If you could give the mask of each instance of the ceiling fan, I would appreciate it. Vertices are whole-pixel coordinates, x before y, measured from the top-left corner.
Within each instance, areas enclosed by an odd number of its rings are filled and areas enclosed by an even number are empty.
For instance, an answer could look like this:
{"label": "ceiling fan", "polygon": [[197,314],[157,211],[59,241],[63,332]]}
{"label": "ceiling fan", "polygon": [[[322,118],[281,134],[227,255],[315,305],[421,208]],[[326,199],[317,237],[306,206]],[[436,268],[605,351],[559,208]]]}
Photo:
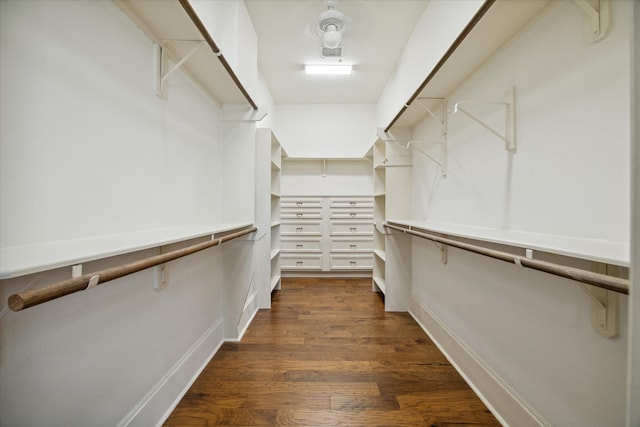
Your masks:
{"label": "ceiling fan", "polygon": [[314,29],[316,34],[321,38],[321,56],[324,58],[336,58],[340,60],[342,56],[342,40],[343,34],[347,28],[352,23],[351,19],[336,9],[338,0],[322,0],[327,9],[321,13],[316,24]]}

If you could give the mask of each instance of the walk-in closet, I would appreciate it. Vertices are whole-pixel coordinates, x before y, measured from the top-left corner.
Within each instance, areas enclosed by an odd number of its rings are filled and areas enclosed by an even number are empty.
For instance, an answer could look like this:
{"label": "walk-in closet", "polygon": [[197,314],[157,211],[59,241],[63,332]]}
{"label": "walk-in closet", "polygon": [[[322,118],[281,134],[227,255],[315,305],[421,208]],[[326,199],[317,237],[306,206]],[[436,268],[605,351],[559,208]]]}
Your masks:
{"label": "walk-in closet", "polygon": [[179,426],[190,425],[319,426],[462,425],[640,427],[640,150],[638,146],[640,2],[627,0],[0,0],[0,426]]}

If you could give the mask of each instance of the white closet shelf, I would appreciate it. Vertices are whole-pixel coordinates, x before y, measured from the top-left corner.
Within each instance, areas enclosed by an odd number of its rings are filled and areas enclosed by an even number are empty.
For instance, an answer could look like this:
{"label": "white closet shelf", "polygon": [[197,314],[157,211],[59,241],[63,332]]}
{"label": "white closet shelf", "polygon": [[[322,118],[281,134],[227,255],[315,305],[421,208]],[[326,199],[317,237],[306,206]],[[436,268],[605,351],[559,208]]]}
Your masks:
{"label": "white closet shelf", "polygon": [[374,249],[374,254],[384,262],[386,262],[386,256],[385,251],[380,249],[376,249],[375,251]]}
{"label": "white closet shelf", "polygon": [[380,290],[384,295],[386,292],[386,283],[384,278],[375,276],[374,275],[373,280],[375,284]]}
{"label": "white closet shelf", "polygon": [[[204,35],[200,30],[197,23],[192,19],[178,0],[155,1],[141,0],[113,0],[155,43],[167,41],[165,45],[173,59],[177,61],[188,55],[194,44],[188,41],[206,41],[205,37],[213,40],[208,32]],[[233,77],[209,45],[205,45],[196,50],[182,66],[199,82],[222,104],[245,104],[248,100],[248,94],[245,96],[234,80],[235,72]]]}
{"label": "white closet shelf", "polygon": [[272,260],[276,258],[280,253],[280,249],[279,248],[275,248],[271,250],[271,254],[270,259]]}
{"label": "white closet shelf", "polygon": [[574,237],[510,230],[498,229],[456,224],[444,224],[402,219],[388,219],[387,222],[409,227],[416,231],[422,230],[457,237],[483,241],[528,249],[603,263],[621,266],[629,266],[630,260],[630,247],[629,242]]}
{"label": "white closet shelf", "polygon": [[431,103],[435,104],[440,101],[433,100],[446,98],[473,72],[490,56],[500,48],[510,38],[548,4],[550,0],[496,0],[467,34],[460,34],[462,41],[445,54],[441,60],[439,68],[435,68],[425,79],[412,98],[409,107],[401,109],[394,119],[387,127],[387,130],[394,126],[411,128],[428,114],[419,104],[418,98],[429,99]]}
{"label": "white closet shelf", "polygon": [[226,223],[195,225],[180,227],[148,230],[128,233],[97,236],[85,238],[0,248],[0,279],[6,279],[77,264],[161,246],[182,241],[208,236],[248,227],[253,223],[238,222],[240,223]]}
{"label": "white closet shelf", "polygon": [[276,287],[281,279],[281,277],[280,275],[276,275],[271,278],[270,286],[270,290],[273,291]]}

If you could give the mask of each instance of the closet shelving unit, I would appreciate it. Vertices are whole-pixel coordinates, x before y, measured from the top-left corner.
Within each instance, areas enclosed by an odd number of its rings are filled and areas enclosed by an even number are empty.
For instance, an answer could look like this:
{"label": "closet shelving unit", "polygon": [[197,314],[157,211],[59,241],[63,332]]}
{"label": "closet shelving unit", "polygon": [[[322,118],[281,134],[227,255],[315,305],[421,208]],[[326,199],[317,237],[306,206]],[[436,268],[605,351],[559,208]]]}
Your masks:
{"label": "closet shelving unit", "polygon": [[551,0],[486,0],[483,5],[429,74],[425,78],[417,89],[384,130],[386,133],[393,128],[411,128],[427,115],[426,109],[416,100],[421,99],[424,105],[430,108],[437,107],[441,99],[446,99],[461,83],[529,21],[548,4]]}
{"label": "closet shelving unit", "polygon": [[286,155],[274,133],[269,128],[258,128],[256,132],[256,164],[255,187],[256,203],[255,220],[262,231],[256,243],[257,268],[260,272],[261,277],[265,277],[263,290],[260,294],[260,301],[261,307],[266,308],[270,307],[271,291],[280,288],[281,270],[281,246],[280,242],[281,230],[281,180],[282,160]]}
{"label": "closet shelving unit", "polygon": [[280,289],[281,273],[281,265],[280,254],[281,248],[280,244],[281,226],[281,181],[282,159],[286,157],[286,153],[282,148],[275,136],[272,134],[270,150],[271,158],[270,200],[270,290]]}
{"label": "closet shelving unit", "polygon": [[[220,104],[249,104],[254,111],[259,109],[246,90],[229,64],[189,1],[183,0],[150,1],[145,0],[113,0],[117,5],[160,47],[188,74],[204,87]],[[163,71],[163,67],[158,67],[160,75],[156,74],[156,80],[168,77],[173,70]],[[160,58],[156,58],[156,63],[160,63]]]}
{"label": "closet shelving unit", "polygon": [[[428,115],[428,110],[434,111],[441,108],[446,111],[448,97],[457,87],[521,28],[548,4],[550,0],[524,0],[515,2],[508,0],[486,0],[442,57],[386,127],[378,132],[379,139],[374,145],[374,210],[375,220],[373,289],[385,292],[385,306],[388,311],[407,310],[410,286],[411,240],[399,237],[389,240],[390,230],[383,226],[390,219],[402,223],[401,218],[411,218],[411,150],[407,144],[411,139],[410,130]],[[446,158],[442,158],[440,163],[444,175],[445,171]]]}
{"label": "closet shelving unit", "polygon": [[[403,146],[411,139],[405,134],[428,115],[427,109],[436,110],[442,102],[446,112],[448,98],[456,89],[466,79],[518,31],[549,4],[549,0],[524,0],[515,2],[508,0],[487,0],[449,49],[387,126],[379,134],[382,141],[376,142],[388,150],[390,146]],[[374,178],[378,184],[374,195],[379,205],[386,204],[385,217],[377,214],[376,223],[391,223],[404,228],[464,239],[471,239],[483,244],[499,244],[511,247],[528,255],[534,251],[541,256],[568,257],[567,263],[591,261],[622,271],[612,277],[624,277],[626,268],[629,264],[629,244],[624,242],[596,241],[502,230],[484,229],[459,225],[435,224],[412,220],[410,208],[402,212],[390,213],[388,207],[398,205],[389,199],[395,191],[390,186],[402,185],[390,179],[388,166],[383,172],[377,172],[374,165]],[[397,239],[386,239],[384,257],[377,265],[386,266],[386,283],[394,283],[392,300],[387,309],[407,309],[410,276],[399,267],[404,262],[404,269],[410,267],[411,251],[410,240],[397,233]],[[381,157],[388,159],[389,154],[381,148],[377,151]],[[404,183],[405,192],[409,193],[410,175]],[[507,141],[506,150],[514,149],[514,140]],[[446,249],[443,245],[443,262],[446,262]],[[513,108],[514,104],[513,97],[506,104]],[[378,242],[378,248],[383,251],[384,245]],[[608,332],[595,329],[606,336]],[[377,276],[384,274],[378,269]],[[446,157],[441,162],[446,165]]]}
{"label": "closet shelving unit", "polygon": [[404,187],[410,179],[410,169],[412,163],[409,151],[402,148],[400,144],[379,139],[373,144],[373,190],[374,212],[374,232],[373,249],[374,253],[372,287],[374,291],[379,291],[386,295],[387,290],[386,281],[386,236],[388,232],[383,225],[387,217],[406,217],[410,211],[410,194]]}

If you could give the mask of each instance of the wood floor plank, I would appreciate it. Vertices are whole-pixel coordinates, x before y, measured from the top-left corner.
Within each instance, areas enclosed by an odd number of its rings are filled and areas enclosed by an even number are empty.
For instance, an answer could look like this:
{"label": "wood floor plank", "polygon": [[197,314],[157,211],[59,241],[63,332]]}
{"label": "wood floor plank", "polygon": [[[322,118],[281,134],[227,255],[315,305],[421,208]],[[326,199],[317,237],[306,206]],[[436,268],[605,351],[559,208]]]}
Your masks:
{"label": "wood floor plank", "polygon": [[259,310],[240,343],[224,343],[166,422],[166,426],[377,426],[499,426],[498,422],[408,313],[386,313],[381,295],[371,292],[370,280],[309,278],[305,279],[282,279],[282,290],[272,294],[272,310]]}

